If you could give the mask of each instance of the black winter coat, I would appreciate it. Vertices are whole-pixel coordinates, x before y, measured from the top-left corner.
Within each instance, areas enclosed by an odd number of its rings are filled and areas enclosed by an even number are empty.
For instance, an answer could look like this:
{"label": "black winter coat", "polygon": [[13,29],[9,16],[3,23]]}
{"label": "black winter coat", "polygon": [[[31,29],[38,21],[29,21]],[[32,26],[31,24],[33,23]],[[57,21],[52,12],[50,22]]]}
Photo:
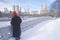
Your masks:
{"label": "black winter coat", "polygon": [[14,16],[11,21],[11,23],[13,31],[13,37],[19,37],[21,34],[21,27],[20,26],[22,21],[20,17],[18,16]]}

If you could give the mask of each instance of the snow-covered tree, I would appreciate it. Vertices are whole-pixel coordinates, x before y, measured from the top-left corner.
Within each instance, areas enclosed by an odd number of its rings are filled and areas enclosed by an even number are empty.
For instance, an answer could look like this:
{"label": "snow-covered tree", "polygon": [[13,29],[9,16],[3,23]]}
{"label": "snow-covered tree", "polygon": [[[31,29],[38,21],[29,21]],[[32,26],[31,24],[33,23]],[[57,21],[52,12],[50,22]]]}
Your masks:
{"label": "snow-covered tree", "polygon": [[51,4],[51,8],[50,11],[51,15],[60,17],[60,0],[56,0]]}

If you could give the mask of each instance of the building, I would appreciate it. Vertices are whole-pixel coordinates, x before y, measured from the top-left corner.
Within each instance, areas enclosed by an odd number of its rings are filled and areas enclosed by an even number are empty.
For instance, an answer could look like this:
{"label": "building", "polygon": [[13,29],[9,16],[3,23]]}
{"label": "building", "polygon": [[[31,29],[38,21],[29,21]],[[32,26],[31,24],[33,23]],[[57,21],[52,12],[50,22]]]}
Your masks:
{"label": "building", "polygon": [[40,13],[37,11],[31,11],[31,14],[36,15],[34,14],[38,15]]}
{"label": "building", "polygon": [[28,9],[24,9],[25,14],[30,14],[30,10]]}
{"label": "building", "polygon": [[18,14],[19,12],[19,7],[20,6],[16,5],[15,9]]}
{"label": "building", "polygon": [[13,10],[15,10],[18,14],[19,12],[19,5],[15,5],[13,6]]}
{"label": "building", "polygon": [[40,15],[44,15],[44,16],[48,15],[48,8],[47,4],[42,4],[41,6]]}
{"label": "building", "polygon": [[15,4],[13,7],[13,10],[15,10]]}
{"label": "building", "polygon": [[10,10],[9,12],[7,8],[4,8],[4,13],[7,13],[5,14],[10,13]]}

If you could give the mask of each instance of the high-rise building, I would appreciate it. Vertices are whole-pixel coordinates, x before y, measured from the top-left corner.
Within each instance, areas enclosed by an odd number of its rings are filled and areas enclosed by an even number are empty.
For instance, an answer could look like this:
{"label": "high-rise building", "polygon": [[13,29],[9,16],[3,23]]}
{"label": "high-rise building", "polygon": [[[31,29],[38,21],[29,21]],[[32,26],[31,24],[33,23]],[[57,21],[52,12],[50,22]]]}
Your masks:
{"label": "high-rise building", "polygon": [[42,4],[41,7],[40,14],[44,15],[48,15],[48,8],[47,4]]}
{"label": "high-rise building", "polygon": [[15,6],[14,4],[13,9],[15,12]]}
{"label": "high-rise building", "polygon": [[19,11],[21,14],[22,9],[21,8],[21,6]]}
{"label": "high-rise building", "polygon": [[28,8],[24,9],[25,13],[26,14],[30,14],[30,12],[29,8],[27,9]]}
{"label": "high-rise building", "polygon": [[13,8],[13,10],[17,12],[18,14],[19,12],[19,5],[14,5]]}
{"label": "high-rise building", "polygon": [[15,9],[18,14],[19,12],[19,5],[15,5],[17,6],[15,8],[17,9]]}

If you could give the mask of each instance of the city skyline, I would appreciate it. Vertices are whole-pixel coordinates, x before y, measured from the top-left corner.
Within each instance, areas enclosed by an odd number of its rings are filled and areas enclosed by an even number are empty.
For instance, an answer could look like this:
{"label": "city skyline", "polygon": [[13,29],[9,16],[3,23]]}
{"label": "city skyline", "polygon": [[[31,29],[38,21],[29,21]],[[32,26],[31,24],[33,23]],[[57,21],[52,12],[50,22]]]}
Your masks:
{"label": "city skyline", "polygon": [[49,8],[51,4],[51,3],[56,0],[0,0],[0,10],[5,10],[2,8],[8,8],[8,10],[12,10],[12,6],[14,5],[18,5],[22,8],[24,9],[29,8],[32,10],[40,10],[41,5],[45,3],[46,4],[47,4]]}

